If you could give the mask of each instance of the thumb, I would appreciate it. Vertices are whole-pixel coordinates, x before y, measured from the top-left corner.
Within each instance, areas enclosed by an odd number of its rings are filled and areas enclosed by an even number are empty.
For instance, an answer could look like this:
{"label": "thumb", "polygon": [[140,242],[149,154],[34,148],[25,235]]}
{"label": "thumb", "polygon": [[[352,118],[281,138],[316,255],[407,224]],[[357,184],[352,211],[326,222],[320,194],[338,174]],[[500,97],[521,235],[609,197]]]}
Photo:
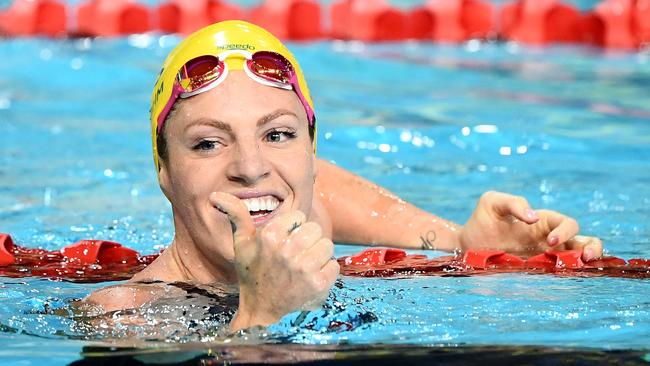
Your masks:
{"label": "thumb", "polygon": [[211,204],[220,211],[227,215],[232,225],[233,239],[235,246],[250,239],[255,237],[256,230],[248,209],[244,203],[238,198],[230,194],[221,192],[214,192],[210,194],[209,199]]}

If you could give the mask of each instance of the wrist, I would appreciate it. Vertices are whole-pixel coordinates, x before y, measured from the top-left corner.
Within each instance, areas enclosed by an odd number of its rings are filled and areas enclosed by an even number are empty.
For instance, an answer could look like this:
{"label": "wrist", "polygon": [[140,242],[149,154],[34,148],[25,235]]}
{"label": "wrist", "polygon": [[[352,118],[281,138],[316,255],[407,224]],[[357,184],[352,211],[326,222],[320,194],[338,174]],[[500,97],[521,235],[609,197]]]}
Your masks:
{"label": "wrist", "polygon": [[426,250],[438,250],[450,252],[455,250],[460,247],[460,238],[462,226],[427,213],[413,217],[411,224],[414,229],[415,236],[412,242],[417,243],[419,249]]}
{"label": "wrist", "polygon": [[231,331],[236,331],[255,326],[267,326],[278,321],[282,317],[273,314],[269,311],[265,311],[261,309],[249,307],[240,294],[239,306],[237,311],[230,324]]}

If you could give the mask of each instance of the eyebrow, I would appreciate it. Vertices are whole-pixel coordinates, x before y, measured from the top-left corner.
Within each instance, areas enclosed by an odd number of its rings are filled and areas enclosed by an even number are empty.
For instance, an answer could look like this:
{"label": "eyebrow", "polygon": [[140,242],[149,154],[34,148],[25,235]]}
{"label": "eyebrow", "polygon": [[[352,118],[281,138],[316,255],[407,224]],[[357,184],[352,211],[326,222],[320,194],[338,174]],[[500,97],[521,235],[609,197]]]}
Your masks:
{"label": "eyebrow", "polygon": [[[191,122],[185,127],[185,131],[194,126],[204,125],[214,127],[222,130],[229,133],[232,133],[232,127],[227,123],[220,120],[209,118],[200,118]],[[298,120],[298,116],[293,112],[286,109],[278,109],[273,112],[266,115],[260,118],[257,122],[257,128],[258,128],[284,115],[288,115],[293,116]]]}
{"label": "eyebrow", "polygon": [[258,128],[264,125],[281,116],[285,115],[289,115],[294,117],[298,120],[298,116],[293,112],[286,109],[277,109],[275,111],[264,116],[257,121],[257,126]]}
{"label": "eyebrow", "polygon": [[201,118],[194,120],[187,125],[184,130],[186,131],[190,128],[194,126],[198,126],[202,125],[214,127],[222,130],[229,133],[232,133],[232,129],[230,125],[222,121],[214,119],[208,118]]}

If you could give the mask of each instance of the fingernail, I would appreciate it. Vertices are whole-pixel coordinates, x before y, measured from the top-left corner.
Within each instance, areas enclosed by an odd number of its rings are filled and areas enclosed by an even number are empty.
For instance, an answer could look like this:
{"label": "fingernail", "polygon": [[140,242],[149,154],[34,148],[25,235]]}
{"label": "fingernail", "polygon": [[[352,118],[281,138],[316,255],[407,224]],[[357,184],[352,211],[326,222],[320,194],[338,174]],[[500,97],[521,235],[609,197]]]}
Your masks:
{"label": "fingernail", "polygon": [[538,217],[537,213],[533,210],[529,208],[528,207],[525,211],[525,213],[526,217],[532,220],[538,219]]}
{"label": "fingernail", "polygon": [[551,236],[548,240],[549,247],[550,246],[554,246],[558,244],[559,242],[559,238],[556,236]]}

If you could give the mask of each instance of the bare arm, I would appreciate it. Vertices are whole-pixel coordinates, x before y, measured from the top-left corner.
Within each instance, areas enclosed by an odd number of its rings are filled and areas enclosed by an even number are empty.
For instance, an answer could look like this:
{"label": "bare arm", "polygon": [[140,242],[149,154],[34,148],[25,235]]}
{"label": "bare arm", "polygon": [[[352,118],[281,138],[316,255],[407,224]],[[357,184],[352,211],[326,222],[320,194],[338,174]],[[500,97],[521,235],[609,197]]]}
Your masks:
{"label": "bare arm", "polygon": [[422,210],[404,201],[385,189],[348,171],[322,160],[317,160],[318,174],[315,187],[316,194],[329,213],[333,231],[333,241],[365,245],[370,244],[412,249],[430,249],[450,251],[460,247],[458,233],[460,226]]}
{"label": "bare arm", "polygon": [[315,192],[327,211],[331,220],[333,240],[346,243],[380,245],[404,248],[445,250],[496,249],[526,255],[539,253],[550,248],[561,250],[582,250],[585,262],[602,256],[602,242],[596,237],[578,235],[579,227],[575,219],[557,212],[548,210],[533,210],[523,197],[496,192],[487,192],[483,194],[468,222],[462,226],[428,213],[400,199],[383,188],[332,164],[319,160],[318,165],[319,172],[316,182]]}

